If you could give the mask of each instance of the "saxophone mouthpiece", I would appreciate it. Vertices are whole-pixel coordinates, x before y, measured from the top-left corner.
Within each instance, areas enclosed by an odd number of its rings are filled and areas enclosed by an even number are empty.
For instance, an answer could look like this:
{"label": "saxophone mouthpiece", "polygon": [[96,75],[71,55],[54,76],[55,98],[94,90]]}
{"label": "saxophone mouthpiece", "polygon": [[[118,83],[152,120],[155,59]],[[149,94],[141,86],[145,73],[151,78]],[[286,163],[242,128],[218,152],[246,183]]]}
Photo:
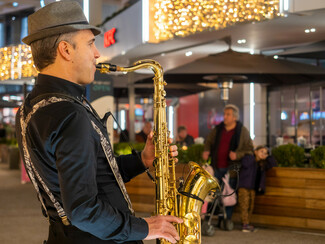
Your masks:
{"label": "saxophone mouthpiece", "polygon": [[100,70],[101,74],[102,73],[114,72],[119,71],[118,66],[108,63],[100,63],[96,65],[96,69]]}

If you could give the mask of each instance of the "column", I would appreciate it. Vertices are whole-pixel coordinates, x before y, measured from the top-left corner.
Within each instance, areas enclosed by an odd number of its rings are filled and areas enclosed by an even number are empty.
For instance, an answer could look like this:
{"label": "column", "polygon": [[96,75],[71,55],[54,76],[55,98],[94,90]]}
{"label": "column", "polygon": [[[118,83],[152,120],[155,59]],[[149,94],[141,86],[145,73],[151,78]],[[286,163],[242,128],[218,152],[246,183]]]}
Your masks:
{"label": "column", "polygon": [[[267,142],[267,132],[266,128],[267,118],[266,119],[267,113],[267,97],[266,86],[260,84],[254,83],[254,107],[251,106],[252,100],[250,97],[251,94],[250,89],[250,84],[244,84],[244,102],[243,100],[244,108],[244,118],[243,123],[246,128],[250,130],[251,126],[251,120],[254,124],[254,133],[255,137],[253,140],[254,146],[261,145],[265,145]],[[254,117],[253,122],[250,118],[252,107],[254,110]]]}

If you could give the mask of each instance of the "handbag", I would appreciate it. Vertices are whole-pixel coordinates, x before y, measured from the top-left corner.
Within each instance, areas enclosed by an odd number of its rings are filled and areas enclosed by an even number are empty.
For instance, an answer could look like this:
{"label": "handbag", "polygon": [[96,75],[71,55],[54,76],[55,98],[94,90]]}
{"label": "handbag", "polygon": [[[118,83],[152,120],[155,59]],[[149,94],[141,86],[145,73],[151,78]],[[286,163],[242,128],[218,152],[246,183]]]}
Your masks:
{"label": "handbag", "polygon": [[222,191],[223,201],[223,205],[226,206],[234,206],[237,202],[237,195],[233,188],[229,185],[229,173],[227,173],[222,179],[224,183],[223,189]]}

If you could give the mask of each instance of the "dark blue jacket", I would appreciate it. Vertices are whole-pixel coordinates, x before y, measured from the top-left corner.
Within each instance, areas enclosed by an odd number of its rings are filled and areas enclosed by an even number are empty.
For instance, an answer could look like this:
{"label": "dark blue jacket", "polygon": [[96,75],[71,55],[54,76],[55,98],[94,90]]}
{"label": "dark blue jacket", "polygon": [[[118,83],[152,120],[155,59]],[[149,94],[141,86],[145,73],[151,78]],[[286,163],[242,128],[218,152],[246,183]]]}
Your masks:
{"label": "dark blue jacket", "polygon": [[[240,188],[255,189],[255,185],[258,167],[258,162],[256,162],[255,156],[251,155],[247,155],[242,159],[242,163],[239,175],[239,182],[238,187]],[[262,163],[260,179],[257,183],[259,187],[262,191],[263,193],[265,190],[265,185],[266,171],[271,168],[277,166],[277,164],[273,156],[268,156]]]}
{"label": "dark blue jacket", "polygon": [[[78,235],[85,236],[90,232],[92,240],[97,238],[99,242],[90,243],[127,243],[143,239],[148,235],[148,226],[145,220],[133,216],[113,174],[101,145],[98,133],[93,129],[91,121],[95,122],[107,139],[108,137],[106,129],[89,110],[77,103],[65,101],[52,104],[39,109],[32,117],[27,127],[26,138],[30,156],[35,167],[48,187],[64,210],[73,227],[78,228]],[[84,91],[83,87],[68,81],[51,76],[39,74],[36,85],[25,101],[25,115],[31,111],[34,99],[43,94],[55,93],[70,96],[80,101]],[[140,173],[144,172],[145,168],[139,157],[135,155],[123,155],[116,159],[123,181],[127,182]],[[56,222],[60,220],[51,200],[44,192],[43,187],[39,184],[40,190],[51,221]],[[21,153],[23,153],[20,119],[20,114],[18,111],[16,124],[17,138]]]}

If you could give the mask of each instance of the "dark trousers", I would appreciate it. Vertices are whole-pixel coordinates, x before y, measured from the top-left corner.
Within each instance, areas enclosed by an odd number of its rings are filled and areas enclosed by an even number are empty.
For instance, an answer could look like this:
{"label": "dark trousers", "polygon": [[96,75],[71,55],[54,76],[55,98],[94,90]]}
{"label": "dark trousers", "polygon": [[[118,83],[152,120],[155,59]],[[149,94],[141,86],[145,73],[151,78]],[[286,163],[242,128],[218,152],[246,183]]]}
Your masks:
{"label": "dark trousers", "polygon": [[[49,236],[47,241],[46,244],[114,244],[117,242],[106,240],[102,240],[90,234],[91,233],[84,232],[77,228],[73,226],[66,226],[62,224],[62,223],[58,221],[59,222],[51,222],[50,226],[49,227]],[[140,241],[133,241],[131,242],[126,242],[124,243],[133,244],[140,244],[144,242]]]}

